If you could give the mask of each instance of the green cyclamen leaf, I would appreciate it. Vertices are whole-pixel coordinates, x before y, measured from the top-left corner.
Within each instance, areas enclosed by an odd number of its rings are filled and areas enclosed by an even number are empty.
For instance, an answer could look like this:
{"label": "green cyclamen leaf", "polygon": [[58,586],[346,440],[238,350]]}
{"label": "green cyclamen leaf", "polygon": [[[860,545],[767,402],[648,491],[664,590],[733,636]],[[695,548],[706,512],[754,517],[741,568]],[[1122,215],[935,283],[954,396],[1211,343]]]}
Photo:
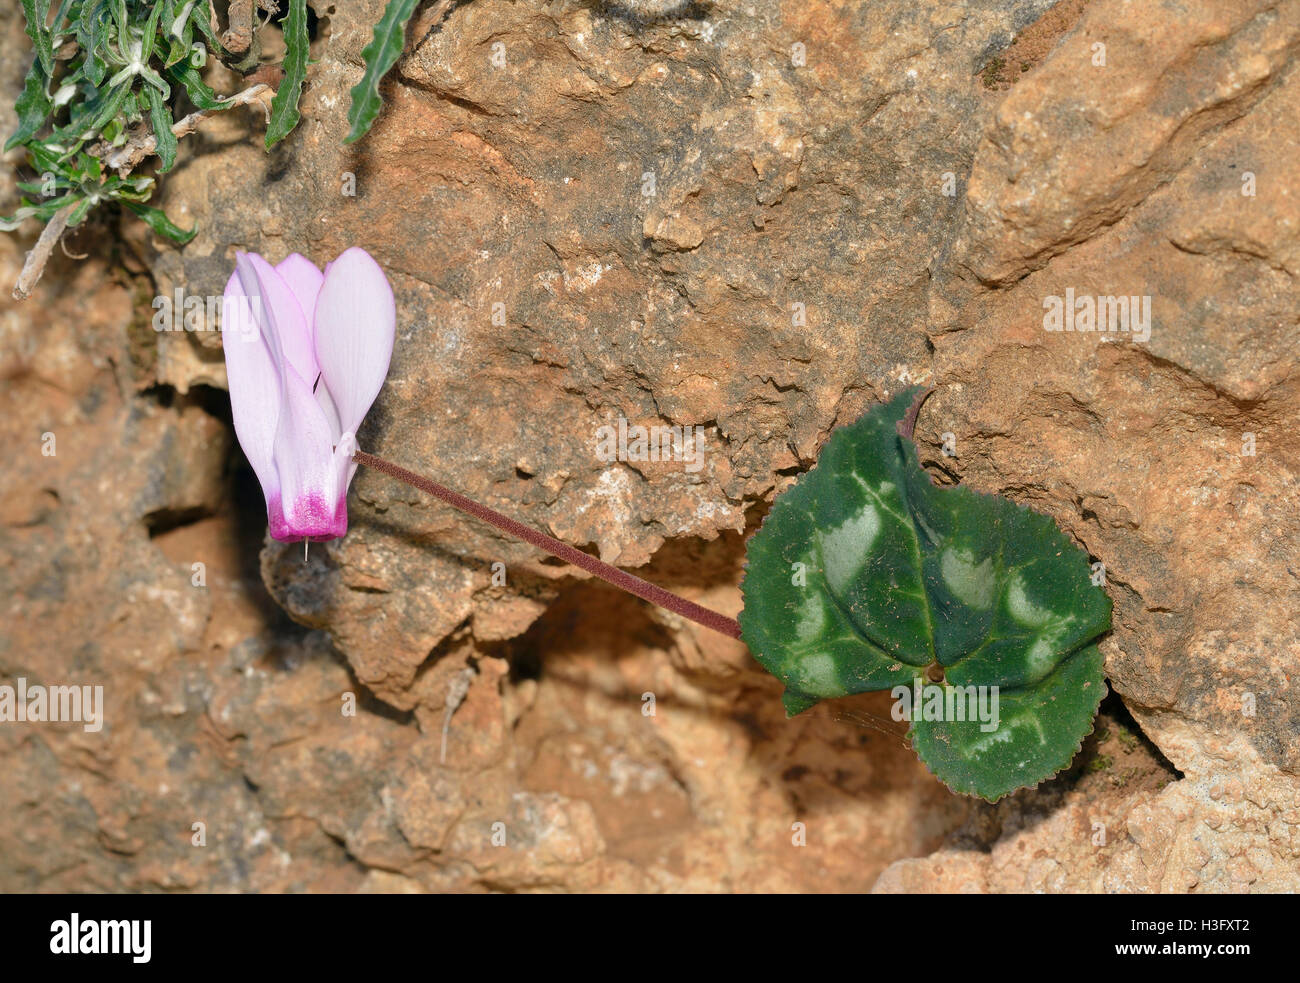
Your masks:
{"label": "green cyclamen leaf", "polygon": [[189,242],[197,234],[197,224],[189,230],[184,230],[172,223],[160,209],[151,207],[135,201],[125,200],[122,203],[149,225],[154,232],[182,245]]}
{"label": "green cyclamen leaf", "polygon": [[26,32],[33,43],[37,57],[47,76],[52,76],[54,61],[51,35],[47,27],[49,11],[49,0],[21,0],[26,23]]}
{"label": "green cyclamen leaf", "polygon": [[150,119],[156,142],[156,151],[160,159],[160,171],[165,172],[171,169],[175,162],[178,142],[172,130],[172,116],[161,93],[152,86],[145,85],[145,95],[148,101]]}
{"label": "green cyclamen leaf", "polygon": [[364,136],[379,114],[382,104],[379,88],[381,81],[396,63],[403,49],[406,25],[420,0],[389,0],[383,15],[375,27],[372,40],[362,51],[366,67],[362,79],[351,91],[351,103],[348,115],[350,130],[344,142],[352,143]]}
{"label": "green cyclamen leaf", "polygon": [[1068,765],[1090,730],[1105,689],[1102,669],[1103,659],[1096,645],[1090,645],[1066,658],[1054,671],[1035,685],[1000,691],[996,726],[983,725],[977,720],[939,720],[914,723],[909,736],[922,761],[954,791],[982,796],[990,801],[1054,775]]}
{"label": "green cyclamen leaf", "polygon": [[784,703],[791,716],[827,698],[900,686],[911,689],[930,672],[942,671],[943,684],[920,690],[923,698],[965,711],[980,692],[989,711],[997,693],[997,719],[940,719],[919,710],[910,715],[912,744],[933,773],[955,790],[993,799],[1051,776],[1068,764],[1089,730],[1105,686],[1095,639],[1110,627],[1110,599],[1092,583],[1088,557],[1065,537],[1051,519],[1004,499],[963,488],[937,488],[920,465],[914,442],[898,431],[918,391],[908,390],[832,434],[815,466],[775,502],[768,518],[748,546],[741,624],[745,641],[761,663],[786,684]]}
{"label": "green cyclamen leaf", "polygon": [[305,78],[309,49],[306,0],[290,0],[288,14],[284,22],[284,35],[287,51],[283,64],[284,77],[272,101],[271,117],[266,134],[266,146],[268,150],[288,135],[298,123],[300,115],[298,106],[302,87]]}

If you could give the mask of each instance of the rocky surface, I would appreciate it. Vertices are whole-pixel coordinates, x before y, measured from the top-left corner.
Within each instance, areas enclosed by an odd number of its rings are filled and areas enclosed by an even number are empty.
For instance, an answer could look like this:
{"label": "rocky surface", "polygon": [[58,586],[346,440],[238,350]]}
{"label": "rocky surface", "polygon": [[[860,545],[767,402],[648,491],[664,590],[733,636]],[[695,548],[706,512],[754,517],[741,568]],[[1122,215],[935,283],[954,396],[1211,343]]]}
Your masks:
{"label": "rocky surface", "polygon": [[[343,148],[346,106],[379,0],[316,8],[321,20],[300,131],[268,157],[254,115],[216,120],[186,142],[160,202],[199,237],[177,250],[124,221],[114,237],[77,236],[88,261],[57,260],[33,300],[0,314],[0,430],[11,457],[0,483],[0,678],[104,684],[106,727],[0,724],[0,885],[13,890],[1166,890],[1296,890],[1300,862],[1300,724],[1291,683],[1299,666],[1296,314],[1299,4],[1074,2],[664,4],[471,0],[437,23],[417,18],[376,128],[356,147]],[[267,540],[259,493],[231,436],[217,332],[155,334],[148,325],[154,295],[220,293],[237,248],[324,261],[355,243],[389,270],[400,310],[393,374],[360,435],[361,444],[710,606],[735,614],[744,536],[835,427],[914,379],[937,384],[917,430],[934,471],[1045,511],[1105,566],[1116,631],[1102,644],[1114,696],[1076,766],[1056,780],[992,806],[950,796],[903,745],[880,693],[784,721],[774,683],[740,646],[592,583],[376,474],[361,472],[353,486],[350,535],[310,554]],[[703,466],[597,460],[597,429],[622,417],[631,423],[703,427]],[[1044,301],[1072,295],[1151,297],[1150,336],[1044,331]],[[12,278],[30,237],[0,240],[1,271]],[[22,49],[20,26],[4,14],[5,51]],[[5,58],[5,85],[13,92],[22,60]]]}

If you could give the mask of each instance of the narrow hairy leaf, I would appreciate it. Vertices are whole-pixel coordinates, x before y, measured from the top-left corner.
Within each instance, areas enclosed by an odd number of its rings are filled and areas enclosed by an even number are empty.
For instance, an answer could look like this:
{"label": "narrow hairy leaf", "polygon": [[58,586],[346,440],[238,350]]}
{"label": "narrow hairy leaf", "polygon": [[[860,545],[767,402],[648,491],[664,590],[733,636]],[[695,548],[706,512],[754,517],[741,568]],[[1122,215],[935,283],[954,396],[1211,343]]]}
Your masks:
{"label": "narrow hairy leaf", "polygon": [[361,138],[368,131],[380,112],[382,101],[379,91],[381,81],[396,63],[403,49],[406,25],[420,0],[389,0],[383,15],[375,27],[372,39],[362,52],[366,67],[362,79],[351,91],[351,103],[348,115],[350,130],[344,142],[352,143]]}
{"label": "narrow hairy leaf", "polygon": [[167,34],[188,44],[192,31],[191,13],[196,4],[197,0],[176,0],[171,5],[164,23],[164,27]]}
{"label": "narrow hairy leaf", "polygon": [[188,60],[182,60],[166,70],[164,74],[173,82],[182,86],[191,100],[198,109],[207,111],[227,110],[229,101],[221,98],[204,82],[198,70]]}
{"label": "narrow hairy leaf", "polygon": [[191,15],[197,0],[189,0],[182,6],[178,7],[174,5],[165,18],[162,25],[166,35],[163,39],[167,43],[168,51],[164,59],[164,67],[169,68],[181,61],[190,59],[195,52],[193,48],[194,20]]}
{"label": "narrow hairy leaf", "polygon": [[4,145],[5,152],[21,144],[37,133],[44,124],[52,108],[52,103],[46,91],[48,77],[38,59],[34,59],[25,79],[24,86],[15,105],[18,122],[17,129]]}
{"label": "narrow hairy leaf", "polygon": [[155,2],[144,28],[141,57],[143,62],[147,64],[152,56],[157,40],[158,23],[167,6],[164,2]]}
{"label": "narrow hairy leaf", "polygon": [[20,226],[23,221],[30,218],[36,218],[42,220],[47,220],[64,207],[78,199],[71,195],[64,195],[54,198],[44,199],[37,202],[24,198],[13,216],[7,217],[0,217],[0,230],[7,231],[12,231]]}
{"label": "narrow hairy leaf", "polygon": [[43,178],[38,180],[17,182],[18,189],[30,195],[44,197],[51,187],[55,190],[68,190],[72,185],[70,181],[64,178],[56,177],[51,181],[47,181]]}
{"label": "narrow hairy leaf", "polygon": [[129,35],[130,21],[127,9],[126,0],[114,0],[109,9],[116,28],[119,45],[125,46]]}
{"label": "narrow hairy leaf", "polygon": [[28,149],[33,167],[39,172],[44,173],[48,171],[58,172],[60,163],[58,154],[53,150],[40,142],[34,142],[29,145]]}
{"label": "narrow hairy leaf", "polygon": [[69,228],[74,228],[82,223],[95,203],[91,198],[85,198],[78,203],[73,209],[69,215],[67,224]]}
{"label": "narrow hairy leaf", "polygon": [[93,138],[124,108],[132,88],[128,81],[107,93],[100,92],[93,104],[87,104],[89,109],[94,114],[83,132],[75,134],[79,141]]}
{"label": "narrow hairy leaf", "polygon": [[63,35],[70,33],[70,26],[67,22],[69,14],[76,3],[82,2],[82,0],[62,0],[56,11],[56,15],[50,26],[52,43],[56,48]]}
{"label": "narrow hairy leaf", "polygon": [[109,126],[120,114],[131,115],[137,100],[128,81],[112,89],[100,89],[89,101],[72,103],[69,123],[55,129],[51,142],[67,148],[62,155],[61,160],[67,160],[76,155],[87,141],[102,135],[107,138]]}
{"label": "narrow hairy leaf", "polygon": [[961,700],[998,694],[999,720],[910,713],[912,742],[931,771],[956,790],[993,798],[1038,782],[1066,766],[1089,729],[1105,684],[1094,640],[1110,626],[1110,600],[1092,584],[1087,556],[1070,542],[1049,518],[998,497],[934,485],[919,463],[915,444],[898,430],[916,396],[911,389],[832,434],[815,466],[777,499],[765,523],[748,545],[741,624],[744,639],[761,664],[786,684],[784,702],[790,715],[806,710],[820,700],[872,690],[923,685],[928,677],[943,676],[935,700],[958,688]]}
{"label": "narrow hairy leaf", "polygon": [[123,201],[124,205],[149,225],[154,232],[182,245],[189,242],[197,234],[197,225],[187,231],[180,228],[170,221],[160,209],[148,206],[141,203],[127,200]]}
{"label": "narrow hairy leaf", "polygon": [[101,180],[103,172],[103,163],[99,158],[83,152],[78,152],[76,160],[77,173],[83,180],[88,179],[98,182]]}
{"label": "narrow hairy leaf", "polygon": [[160,171],[165,172],[171,169],[175,162],[177,151],[177,139],[171,128],[173,123],[171,113],[161,93],[152,86],[145,86],[145,94],[149,104],[150,119],[156,142],[156,152],[160,159]]}
{"label": "narrow hairy leaf", "polygon": [[302,87],[305,78],[309,49],[306,0],[289,0],[289,11],[284,23],[284,34],[287,50],[283,63],[284,77],[272,101],[271,117],[266,134],[266,146],[268,150],[290,133],[298,123],[300,115],[298,106]]}
{"label": "narrow hairy leaf", "polygon": [[153,191],[153,182],[151,178],[140,176],[123,179],[115,176],[106,183],[104,192],[115,200],[125,203],[129,201],[140,202],[147,201]]}
{"label": "narrow hairy leaf", "polygon": [[85,56],[85,71],[87,79],[95,86],[101,85],[107,73],[107,67],[100,50],[105,36],[106,26],[109,19],[107,8],[107,0],[91,0],[81,7],[76,29],[77,42]]}
{"label": "narrow hairy leaf", "polygon": [[198,29],[206,39],[212,50],[219,50],[220,42],[211,25],[209,3],[201,2],[193,6],[189,12],[188,22]]}
{"label": "narrow hairy leaf", "polygon": [[54,63],[51,36],[47,27],[47,22],[49,11],[49,0],[21,0],[26,23],[26,32],[33,43],[37,57],[47,76],[52,76]]}
{"label": "narrow hairy leaf", "polygon": [[187,43],[179,39],[171,38],[167,40],[167,53],[163,60],[164,69],[169,69],[176,64],[187,59],[192,53]]}

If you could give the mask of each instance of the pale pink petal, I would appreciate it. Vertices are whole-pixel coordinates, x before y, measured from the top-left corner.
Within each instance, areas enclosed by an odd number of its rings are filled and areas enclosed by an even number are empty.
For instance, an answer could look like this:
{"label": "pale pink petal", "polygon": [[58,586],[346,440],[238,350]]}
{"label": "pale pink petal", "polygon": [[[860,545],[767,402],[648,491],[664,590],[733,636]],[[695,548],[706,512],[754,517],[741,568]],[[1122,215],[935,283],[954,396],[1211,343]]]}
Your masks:
{"label": "pale pink petal", "polygon": [[314,322],[316,355],[322,376],[337,409],[341,434],[355,433],[382,386],[389,369],[395,334],[395,305],[391,288],[381,268],[364,250],[354,247],[345,251],[327,266],[323,284],[317,298]]}
{"label": "pale pink petal", "polygon": [[[313,316],[319,292],[325,275],[309,260],[300,254],[292,253],[275,268],[295,296],[305,316],[309,331],[313,329]],[[336,445],[341,432],[337,411],[327,388],[319,378],[319,368],[312,376],[299,370],[304,379],[313,385],[316,398],[331,425],[333,440]],[[312,354],[314,362],[314,344]]]}
{"label": "pale pink petal", "polygon": [[234,426],[240,444],[260,483],[269,508],[279,498],[279,481],[273,460],[274,441],[281,402],[279,371],[245,294],[238,274],[232,274],[225,288],[222,311],[222,338]]}
{"label": "pale pink petal", "polygon": [[[276,265],[276,271],[289,286],[307,320],[308,333],[312,331],[312,313],[316,311],[316,296],[321,290],[321,283],[325,283],[325,274],[316,268],[316,264],[298,252],[292,252]],[[325,419],[330,421],[330,430],[337,444],[339,435],[338,412],[334,407],[334,400],[330,399],[329,390],[320,379],[320,369],[316,368],[316,374],[310,377],[299,368],[299,372],[315,389],[317,402],[325,412]],[[316,357],[316,345],[312,344],[312,359]]]}
{"label": "pale pink petal", "polygon": [[[274,268],[288,286],[298,302],[310,331],[318,293],[324,278],[323,274],[310,260],[298,253],[292,253]],[[315,378],[308,379],[304,373],[304,379],[314,384]]]}
{"label": "pale pink petal", "polygon": [[341,432],[337,408],[334,404],[328,388],[321,377],[315,387],[315,397],[330,425],[333,442],[337,445]]}
{"label": "pale pink petal", "polygon": [[236,253],[236,270],[246,293],[268,335],[268,342],[275,357],[287,361],[309,385],[315,380],[318,369],[308,321],[292,289],[276,270],[259,255],[252,253]]}
{"label": "pale pink petal", "polygon": [[358,468],[357,463],[351,458],[357,449],[355,437],[352,433],[344,433],[335,448],[332,462],[337,491],[337,508],[344,517],[346,523],[346,499],[350,484]]}
{"label": "pale pink petal", "polygon": [[271,533],[277,540],[292,541],[304,538],[322,540],[342,536],[346,531],[346,501],[340,496],[332,435],[328,423],[308,383],[289,365],[282,374],[283,396],[274,444],[274,460],[280,482],[283,513],[280,524],[272,520]]}

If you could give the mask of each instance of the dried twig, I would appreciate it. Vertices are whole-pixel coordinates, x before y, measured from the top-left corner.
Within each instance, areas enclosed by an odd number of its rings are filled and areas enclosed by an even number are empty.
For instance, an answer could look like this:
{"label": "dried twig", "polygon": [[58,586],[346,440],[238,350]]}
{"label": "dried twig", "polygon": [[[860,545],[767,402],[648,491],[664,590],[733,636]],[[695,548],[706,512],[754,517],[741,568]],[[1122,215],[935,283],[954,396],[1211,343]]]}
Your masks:
{"label": "dried twig", "polygon": [[40,278],[56,244],[66,230],[69,216],[78,203],[74,202],[65,206],[55,213],[47,223],[33,248],[28,253],[12,294],[15,300],[26,300]]}
{"label": "dried twig", "polygon": [[449,684],[445,705],[444,718],[441,737],[440,764],[445,764],[447,743],[452,717],[466,697],[475,674],[473,669],[466,667],[452,677]]}
{"label": "dried twig", "polygon": [[[153,132],[142,133],[103,157],[104,163],[125,178],[145,157],[155,152],[157,144],[156,136]],[[268,96],[274,94],[268,85],[258,84],[249,87],[229,98],[229,108],[256,102],[260,103],[269,123],[270,117],[270,106]],[[197,110],[171,125],[172,132],[179,139],[194,132],[201,122],[223,110]]]}
{"label": "dried twig", "polygon": [[66,238],[62,238],[59,243],[62,253],[68,258],[76,260],[83,260],[89,257],[89,253],[74,253],[69,251]]}
{"label": "dried twig", "polygon": [[233,55],[242,55],[247,53],[253,40],[253,29],[255,0],[231,0],[228,7],[229,28],[221,37],[222,46]]}

